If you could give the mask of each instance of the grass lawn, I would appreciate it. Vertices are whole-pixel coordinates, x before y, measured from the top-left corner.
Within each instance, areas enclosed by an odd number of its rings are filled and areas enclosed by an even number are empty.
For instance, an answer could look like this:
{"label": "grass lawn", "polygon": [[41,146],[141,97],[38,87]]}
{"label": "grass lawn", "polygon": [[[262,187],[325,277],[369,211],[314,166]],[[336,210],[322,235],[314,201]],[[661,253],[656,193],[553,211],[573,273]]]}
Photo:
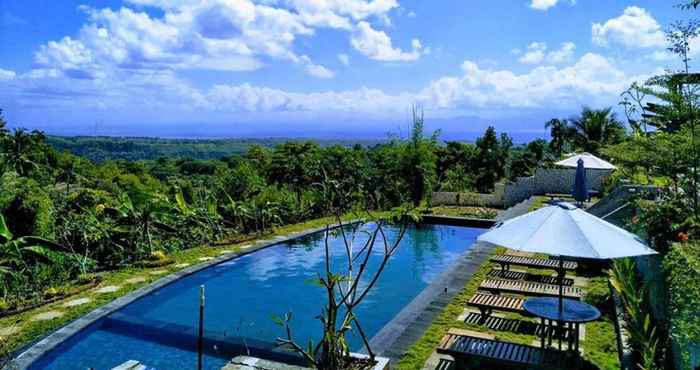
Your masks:
{"label": "grass lawn", "polygon": [[[491,269],[498,266],[490,262],[486,262],[474,275],[472,279],[442,312],[438,316],[426,331],[421,339],[413,345],[401,359],[395,368],[400,370],[421,369],[427,360],[438,346],[441,339],[447,332],[451,328],[467,329],[492,334],[499,340],[524,344],[532,344],[538,341],[538,337],[534,335],[492,330],[483,325],[468,323],[457,319],[463,312],[470,297],[476,292],[479,285]],[[606,310],[600,310],[605,313],[603,318],[593,323],[586,324],[585,328],[586,332],[585,340],[581,340],[581,345],[584,350],[584,357],[586,368],[611,370],[619,368],[615,330],[610,314],[605,315]],[[591,303],[610,304],[609,300],[597,296],[609,294],[606,278],[593,278],[584,289],[595,294],[596,298],[585,298]],[[533,318],[525,317],[518,314],[510,313],[502,315],[504,319],[518,319],[533,322]],[[533,270],[528,272],[546,272],[551,275],[551,270]],[[502,253],[504,249],[500,249],[494,253]],[[576,276],[572,272],[567,276]]]}
{"label": "grass lawn", "polygon": [[437,207],[433,207],[428,209],[429,212],[434,215],[450,216],[455,217],[463,217],[487,219],[494,219],[501,209],[485,207],[461,206],[439,206]]}
{"label": "grass lawn", "polygon": [[[250,240],[235,243],[212,246],[201,246],[177,252],[167,256],[173,262],[163,266],[145,267],[130,267],[101,274],[101,282],[98,287],[86,290],[57,301],[18,314],[0,318],[0,360],[3,354],[10,353],[44,336],[75,319],[119,297],[153,282],[175,271],[203,262],[203,258],[219,256],[223,251],[239,252],[245,246],[253,243],[257,240],[264,240],[279,236],[336,223],[332,217],[328,217],[297,224],[280,227],[273,233],[258,236]],[[37,315],[45,314],[58,311],[62,316],[47,320],[36,320]],[[66,308],[65,303],[83,298],[90,299],[87,303]],[[97,293],[98,288],[118,285],[118,291],[103,293]],[[356,217],[347,216],[345,221]]]}

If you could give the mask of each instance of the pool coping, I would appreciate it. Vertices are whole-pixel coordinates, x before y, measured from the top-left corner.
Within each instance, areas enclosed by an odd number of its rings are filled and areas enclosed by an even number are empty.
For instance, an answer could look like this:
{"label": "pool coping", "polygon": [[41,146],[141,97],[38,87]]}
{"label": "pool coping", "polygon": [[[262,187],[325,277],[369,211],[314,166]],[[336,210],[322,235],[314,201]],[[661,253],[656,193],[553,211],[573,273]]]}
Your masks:
{"label": "pool coping", "polygon": [[[64,342],[96,322],[137,300],[180,279],[215,265],[237,258],[298,238],[322,232],[328,229],[334,229],[341,226],[335,224],[312,228],[299,232],[294,232],[274,237],[274,239],[263,239],[255,241],[251,246],[242,250],[219,256],[172,273],[152,283],[128,293],[70,322],[20,350],[19,354],[4,368],[22,370],[28,369],[35,362]],[[342,225],[352,225],[362,220],[350,220],[342,223]]]}
{"label": "pool coping", "polygon": [[[432,283],[422,291],[389,322],[376,334],[370,339],[370,346],[376,355],[389,358],[392,365],[396,364],[400,359],[423,335],[437,317],[452,301],[493,253],[497,247],[488,243],[475,241],[455,262]],[[459,222],[458,226],[467,226],[484,228],[496,222],[492,220],[472,219],[465,218],[434,216],[435,221],[446,220]]]}
{"label": "pool coping", "polygon": [[[70,322],[21,349],[16,357],[5,368],[24,370],[60,345],[91,325],[131,303],[180,279],[215,265],[237,258],[298,238],[341,227],[335,223],[273,237],[275,239],[264,239],[255,241],[253,245],[242,250],[219,256],[172,273],[154,282],[130,292]],[[458,278],[459,268],[466,260],[470,260],[470,254],[480,243],[476,243],[460,257],[459,261],[454,264],[434,282],[423,290],[370,340],[370,344],[376,353],[389,358],[394,363],[402,353],[402,349],[407,348],[419,339],[435,317],[461,289],[465,283]],[[422,221],[429,223],[483,228],[496,221],[445,216],[423,215]],[[441,307],[430,317],[430,310],[436,311],[432,306],[437,298]],[[357,219],[343,222],[342,226],[350,225],[363,221]],[[429,318],[427,325],[423,322]],[[420,331],[416,338],[416,330]]]}

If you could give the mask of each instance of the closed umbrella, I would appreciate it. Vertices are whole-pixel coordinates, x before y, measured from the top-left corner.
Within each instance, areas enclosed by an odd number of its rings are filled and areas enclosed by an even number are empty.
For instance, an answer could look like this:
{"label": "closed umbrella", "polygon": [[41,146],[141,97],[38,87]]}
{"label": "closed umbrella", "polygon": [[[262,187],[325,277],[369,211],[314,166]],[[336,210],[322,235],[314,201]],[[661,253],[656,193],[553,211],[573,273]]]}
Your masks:
{"label": "closed umbrella", "polygon": [[[520,251],[560,256],[560,270],[563,270],[563,258],[570,258],[593,259],[602,260],[657,254],[654,250],[650,248],[637,236],[610,223],[580,209],[569,203],[560,202],[497,224],[490,230],[479,236],[477,240]],[[562,287],[564,281],[560,278],[559,309],[561,313],[563,301]]]}
{"label": "closed umbrella", "polygon": [[585,169],[583,160],[579,158],[577,168],[575,176],[575,180],[572,194],[575,200],[580,204],[588,199],[589,194],[588,193],[587,181]]}

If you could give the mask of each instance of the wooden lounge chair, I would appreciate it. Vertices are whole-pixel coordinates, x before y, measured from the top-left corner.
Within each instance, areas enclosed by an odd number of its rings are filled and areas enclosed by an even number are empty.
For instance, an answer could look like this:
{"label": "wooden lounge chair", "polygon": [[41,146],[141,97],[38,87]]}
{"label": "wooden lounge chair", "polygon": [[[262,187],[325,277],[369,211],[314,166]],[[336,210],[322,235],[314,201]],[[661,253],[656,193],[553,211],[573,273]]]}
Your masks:
{"label": "wooden lounge chair", "polygon": [[471,358],[492,362],[531,367],[545,368],[549,369],[556,368],[566,368],[569,357],[566,353],[554,350],[513,343],[498,341],[481,337],[460,334],[451,330],[448,334],[444,336],[436,352],[446,354],[454,357],[457,363],[462,363]]}
{"label": "wooden lounge chair", "polygon": [[513,297],[514,296],[476,293],[475,295],[471,297],[467,304],[474,307],[478,308],[481,312],[483,318],[490,316],[493,310],[512,312],[523,314],[527,313],[523,308],[524,299]]}
{"label": "wooden lounge chair", "polygon": [[[520,280],[524,281],[541,283],[543,284],[558,285],[559,283],[558,277],[554,276],[549,276],[526,273],[528,272],[502,270],[499,268],[494,268],[486,275],[490,278],[493,278],[509,280]],[[572,286],[574,282],[572,278],[563,278],[563,286]]]}
{"label": "wooden lounge chair", "polygon": [[[519,280],[489,279],[485,279],[479,287],[479,289],[498,293],[503,292],[534,296],[539,296],[558,297],[559,293],[559,285],[545,284]],[[584,293],[581,288],[569,286],[563,286],[563,297],[580,300]]]}
{"label": "wooden lounge chair", "polygon": [[[513,265],[536,268],[545,268],[557,270],[559,269],[559,260],[553,259],[534,258],[508,255],[497,255],[491,258],[491,261],[496,262],[500,265],[502,270],[505,271],[510,270],[510,266]],[[564,261],[563,266],[564,270],[575,270],[578,266],[577,262],[569,261]]]}

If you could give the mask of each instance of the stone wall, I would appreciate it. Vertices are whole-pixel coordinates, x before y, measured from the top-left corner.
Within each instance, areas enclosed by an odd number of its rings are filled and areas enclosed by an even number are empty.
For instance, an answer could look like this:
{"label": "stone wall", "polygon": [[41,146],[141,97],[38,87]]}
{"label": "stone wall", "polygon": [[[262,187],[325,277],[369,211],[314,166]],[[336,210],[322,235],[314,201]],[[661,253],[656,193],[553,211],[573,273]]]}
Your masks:
{"label": "stone wall", "polygon": [[[534,176],[535,180],[535,194],[545,194],[549,193],[556,194],[570,194],[574,184],[575,180],[576,169],[570,168],[538,168]],[[586,173],[587,183],[590,190],[601,191],[604,180],[611,172],[610,170],[601,170],[587,169]]]}
{"label": "stone wall", "polygon": [[[533,176],[527,177],[521,177],[512,182],[508,182],[505,186],[504,198],[503,203],[505,207],[509,207],[534,195],[553,194],[570,194],[574,186],[576,169],[562,168],[538,168]],[[588,169],[586,172],[587,181],[589,189],[595,191],[601,191],[605,180],[611,172],[610,170],[598,170]]]}
{"label": "stone wall", "polygon": [[451,205],[485,207],[499,208],[503,206],[503,202],[504,184],[497,184],[493,193],[487,194],[468,192],[434,192],[431,197],[431,206]]}
{"label": "stone wall", "polygon": [[[518,178],[514,181],[510,181],[504,184],[497,184],[493,193],[489,194],[470,193],[440,192],[433,193],[431,202],[432,206],[449,205],[495,207],[507,208],[524,200],[534,195],[553,194],[570,194],[574,185],[576,169],[570,168],[538,168],[533,176]],[[586,173],[589,190],[600,191],[606,178],[612,172],[608,170],[598,170],[588,169]]]}

